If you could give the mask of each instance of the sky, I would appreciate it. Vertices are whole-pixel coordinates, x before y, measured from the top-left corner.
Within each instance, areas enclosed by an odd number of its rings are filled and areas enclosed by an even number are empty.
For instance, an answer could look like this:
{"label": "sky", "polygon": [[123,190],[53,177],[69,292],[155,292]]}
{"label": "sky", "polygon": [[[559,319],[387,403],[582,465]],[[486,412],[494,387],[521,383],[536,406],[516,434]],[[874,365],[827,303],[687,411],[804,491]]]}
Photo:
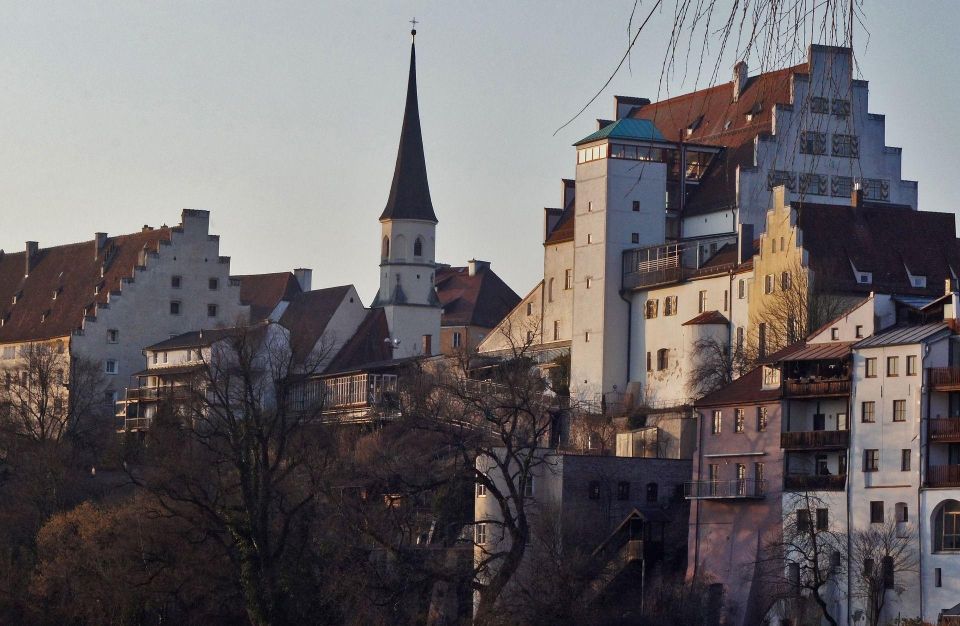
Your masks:
{"label": "sky", "polygon": [[[438,219],[437,260],[460,266],[472,257],[493,262],[493,269],[523,296],[542,276],[542,208],[559,205],[560,179],[574,175],[575,153],[571,144],[596,129],[594,119],[611,117],[614,94],[662,98],[661,64],[675,0],[666,0],[639,37],[628,64],[578,119],[557,132],[599,90],[625,52],[633,0],[514,2],[396,0],[391,2],[25,2],[0,0],[0,248],[20,252],[26,240],[38,240],[42,247],[92,239],[96,231],[120,234],[179,221],[181,208],[206,209],[235,275],[312,267],[314,288],[353,283],[368,304],[377,290],[380,228],[377,220],[389,192],[403,112],[409,54],[409,20],[416,16],[419,101],[431,193]],[[860,78],[870,81],[870,111],[886,115],[886,144],[903,148],[903,178],[918,180],[921,210],[952,211],[960,206],[952,187],[960,130],[960,72],[953,29],[960,16],[960,2],[866,1],[862,26],[854,36]],[[673,96],[709,82],[681,72],[667,86]],[[719,82],[727,82],[733,60],[723,58]],[[653,1],[644,0],[636,11],[645,16]]]}

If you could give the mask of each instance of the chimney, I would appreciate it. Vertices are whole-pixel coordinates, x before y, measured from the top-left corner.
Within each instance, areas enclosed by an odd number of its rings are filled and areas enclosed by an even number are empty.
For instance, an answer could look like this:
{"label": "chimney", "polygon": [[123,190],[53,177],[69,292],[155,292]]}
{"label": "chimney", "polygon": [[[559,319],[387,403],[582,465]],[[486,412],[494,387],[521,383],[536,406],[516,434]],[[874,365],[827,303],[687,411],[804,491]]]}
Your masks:
{"label": "chimney", "polygon": [[486,261],[481,261],[474,259],[468,260],[468,272],[469,276],[475,276],[478,272],[490,268],[490,262]]}
{"label": "chimney", "polygon": [[855,208],[859,208],[863,206],[864,200],[864,196],[863,191],[861,187],[860,182],[855,182],[851,195],[851,206]]}
{"label": "chimney", "polygon": [[94,259],[98,258],[100,253],[103,249],[106,243],[108,237],[107,233],[101,232],[97,232],[95,235],[95,254]]}
{"label": "chimney", "polygon": [[427,334],[422,336],[422,356],[432,356],[432,335]]}
{"label": "chimney", "polygon": [[312,282],[312,269],[304,268],[296,268],[293,272],[296,279],[302,291],[307,292],[311,290]]}
{"label": "chimney", "polygon": [[733,102],[738,102],[740,96],[745,86],[747,79],[748,67],[746,61],[738,61],[733,68]]}
{"label": "chimney", "polygon": [[34,241],[27,241],[25,249],[25,277],[29,275],[33,266],[34,257],[37,255],[38,249],[38,242]]}
{"label": "chimney", "polygon": [[743,223],[738,226],[739,230],[737,243],[738,247],[738,263],[744,263],[752,259],[753,253],[754,225]]}

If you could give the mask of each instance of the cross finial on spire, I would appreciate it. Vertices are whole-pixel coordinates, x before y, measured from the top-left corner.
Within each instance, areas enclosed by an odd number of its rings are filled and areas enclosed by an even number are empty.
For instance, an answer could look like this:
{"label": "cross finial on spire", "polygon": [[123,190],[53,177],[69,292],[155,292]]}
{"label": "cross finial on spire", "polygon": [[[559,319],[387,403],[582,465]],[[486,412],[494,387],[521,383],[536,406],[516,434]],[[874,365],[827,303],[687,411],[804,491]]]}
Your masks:
{"label": "cross finial on spire", "polygon": [[419,22],[417,21],[415,17],[409,22],[412,24],[411,36],[415,38],[416,34],[416,26]]}

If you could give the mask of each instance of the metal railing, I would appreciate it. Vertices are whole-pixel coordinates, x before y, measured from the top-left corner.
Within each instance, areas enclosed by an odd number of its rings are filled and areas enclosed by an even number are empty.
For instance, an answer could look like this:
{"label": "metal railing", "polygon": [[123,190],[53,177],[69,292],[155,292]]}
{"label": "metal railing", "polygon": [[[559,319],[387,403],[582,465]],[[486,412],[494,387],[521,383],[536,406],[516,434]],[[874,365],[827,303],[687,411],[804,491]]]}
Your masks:
{"label": "metal railing", "polygon": [[784,392],[787,397],[800,397],[831,396],[850,395],[851,384],[850,380],[821,380],[819,381],[803,382],[787,381],[784,386]]}
{"label": "metal railing", "polygon": [[695,240],[669,244],[663,244],[624,251],[622,257],[622,285],[624,289],[633,289],[674,282],[702,275],[725,272],[735,267],[737,263],[729,263],[711,266],[707,268],[703,267],[715,254],[718,249],[727,244],[736,242],[736,235],[725,235],[703,240]]}
{"label": "metal railing", "polygon": [[960,442],[960,418],[933,418],[928,420],[928,437],[930,441]]}
{"label": "metal railing", "polygon": [[960,389],[960,367],[935,367],[933,368],[928,368],[929,377],[928,378],[929,382],[934,388],[943,387]]}
{"label": "metal railing", "polygon": [[736,480],[700,481],[691,481],[684,483],[684,496],[688,499],[755,499],[764,497],[766,489],[766,480],[744,479],[734,479]]}
{"label": "metal railing", "polygon": [[844,491],[846,484],[846,474],[828,475],[788,474],[784,476],[784,489],[790,491]]}
{"label": "metal railing", "polygon": [[849,447],[849,431],[825,431],[781,432],[781,442],[780,447],[784,449],[806,449],[829,448],[845,448]]}
{"label": "metal railing", "polygon": [[932,465],[928,467],[927,478],[927,485],[931,487],[960,487],[960,465]]}

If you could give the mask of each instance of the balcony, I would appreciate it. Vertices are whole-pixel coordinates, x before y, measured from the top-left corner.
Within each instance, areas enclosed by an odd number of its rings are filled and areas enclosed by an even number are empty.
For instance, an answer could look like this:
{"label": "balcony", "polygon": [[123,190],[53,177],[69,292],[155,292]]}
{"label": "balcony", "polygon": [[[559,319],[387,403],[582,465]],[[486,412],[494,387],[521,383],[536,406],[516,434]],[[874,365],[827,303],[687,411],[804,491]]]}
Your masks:
{"label": "balcony", "polygon": [[846,449],[849,445],[849,431],[831,431],[824,430],[820,431],[790,432],[781,432],[781,448],[787,450],[820,449]]}
{"label": "balcony", "polygon": [[373,416],[374,413],[396,413],[398,376],[386,374],[365,374],[360,374],[323,379],[310,380],[292,392],[291,399],[293,410],[303,412],[316,412],[328,416],[333,416],[342,421],[363,421]]}
{"label": "balcony", "polygon": [[788,380],[784,386],[784,393],[786,397],[794,398],[803,397],[817,397],[846,396],[850,394],[851,385],[850,380],[817,380],[808,382],[792,381]]}
{"label": "balcony", "polygon": [[938,442],[960,442],[960,418],[936,418],[934,419],[929,419],[927,432],[929,441]]}
{"label": "balcony", "polygon": [[926,483],[928,487],[960,487],[960,465],[931,465],[928,470]]}
{"label": "balcony", "polygon": [[728,244],[736,242],[736,235],[722,235],[705,239],[684,241],[673,244],[663,244],[624,251],[622,258],[622,285],[624,289],[636,289],[677,282],[689,278],[726,272],[735,267],[737,263],[711,263],[716,252]]}
{"label": "balcony", "polygon": [[784,490],[789,491],[844,491],[846,483],[846,474],[834,475],[818,475],[796,474],[789,474],[784,476]]}
{"label": "balcony", "polygon": [[934,391],[956,391],[960,390],[960,367],[937,367],[935,368],[928,368],[928,381]]}
{"label": "balcony", "polygon": [[765,497],[766,480],[740,479],[738,480],[712,481],[692,481],[684,483],[684,494],[686,499],[721,499],[728,500],[761,499]]}

